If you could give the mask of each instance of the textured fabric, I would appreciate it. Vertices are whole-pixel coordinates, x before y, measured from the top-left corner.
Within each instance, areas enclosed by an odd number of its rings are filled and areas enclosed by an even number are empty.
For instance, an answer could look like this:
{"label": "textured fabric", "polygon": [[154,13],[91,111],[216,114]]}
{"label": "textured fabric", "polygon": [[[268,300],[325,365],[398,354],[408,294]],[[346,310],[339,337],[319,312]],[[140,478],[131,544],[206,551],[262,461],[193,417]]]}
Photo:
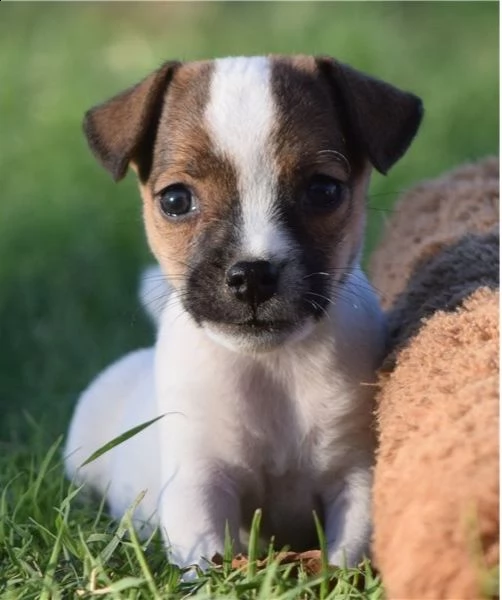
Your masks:
{"label": "textured fabric", "polygon": [[374,533],[373,554],[389,599],[465,599],[484,597],[489,576],[499,559],[499,301],[498,284],[499,258],[497,225],[498,217],[498,163],[492,158],[474,165],[466,166],[441,179],[421,185],[405,195],[371,264],[375,284],[394,301],[389,314],[391,337],[388,360],[381,375],[376,414],[379,440],[374,489]]}
{"label": "textured fabric", "polygon": [[467,234],[456,243],[442,247],[437,254],[418,263],[404,291],[399,294],[388,314],[389,328],[389,341],[388,350],[392,357],[420,328],[424,319],[431,316],[438,310],[451,311],[461,306],[464,300],[480,287],[487,287],[495,290],[499,288],[499,231],[483,235]]}
{"label": "textured fabric", "polygon": [[369,266],[370,279],[380,293],[383,307],[387,309],[391,307],[397,295],[404,290],[416,263],[434,255],[444,246],[455,243],[467,233],[482,234],[495,230],[499,222],[499,177],[498,158],[491,157],[477,163],[463,166],[437,179],[420,184],[403,195],[397,202],[383,234],[381,242],[372,255]]}

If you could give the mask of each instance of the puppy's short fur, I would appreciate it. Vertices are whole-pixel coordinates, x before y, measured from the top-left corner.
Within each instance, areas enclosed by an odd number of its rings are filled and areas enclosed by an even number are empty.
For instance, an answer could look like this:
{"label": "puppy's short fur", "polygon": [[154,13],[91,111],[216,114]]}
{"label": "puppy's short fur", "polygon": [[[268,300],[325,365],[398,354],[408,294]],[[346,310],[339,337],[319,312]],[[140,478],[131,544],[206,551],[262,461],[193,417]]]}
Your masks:
{"label": "puppy's short fur", "polygon": [[[170,61],[140,83],[87,113],[84,129],[94,154],[118,181],[131,165],[138,174],[148,241],[168,281],[156,347],[129,354],[107,369],[80,398],[67,438],[66,463],[68,474],[106,494],[112,513],[119,517],[142,489],[147,494],[136,512],[137,524],[159,524],[172,560],[182,566],[197,563],[223,549],[226,522],[237,549],[240,528],[248,526],[255,508],[263,508],[263,534],[299,550],[316,544],[313,509],[323,518],[331,563],[355,564],[367,549],[370,532],[370,492],[374,442],[371,419],[374,371],[383,352],[384,328],[379,306],[359,266],[365,219],[365,196],[372,166],[385,173],[407,149],[421,121],[421,102],[413,96],[328,58],[274,56],[224,59],[183,64]],[[78,468],[90,453],[123,431],[160,414],[163,419],[83,469]]]}

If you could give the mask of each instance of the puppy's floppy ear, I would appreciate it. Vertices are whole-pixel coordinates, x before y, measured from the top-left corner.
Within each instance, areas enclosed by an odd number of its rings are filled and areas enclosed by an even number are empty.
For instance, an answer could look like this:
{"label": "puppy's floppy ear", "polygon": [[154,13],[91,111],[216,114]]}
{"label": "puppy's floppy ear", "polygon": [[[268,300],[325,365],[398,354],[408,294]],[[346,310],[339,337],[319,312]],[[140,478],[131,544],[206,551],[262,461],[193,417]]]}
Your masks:
{"label": "puppy's floppy ear", "polygon": [[356,142],[377,170],[385,174],[400,157],[405,153],[417,131],[422,119],[423,109],[421,100],[413,94],[402,91],[389,84],[366,75],[329,57],[318,57],[316,61],[321,74],[326,78],[332,90],[335,102],[357,138]]}
{"label": "puppy's floppy ear", "polygon": [[83,126],[90,148],[101,163],[112,175],[116,182],[123,178],[131,161],[136,164],[140,179],[145,180],[148,176],[151,167],[152,151],[163,102],[164,94],[175,69],[181,63],[175,62],[166,62],[157,70],[136,85],[88,111],[85,116]]}

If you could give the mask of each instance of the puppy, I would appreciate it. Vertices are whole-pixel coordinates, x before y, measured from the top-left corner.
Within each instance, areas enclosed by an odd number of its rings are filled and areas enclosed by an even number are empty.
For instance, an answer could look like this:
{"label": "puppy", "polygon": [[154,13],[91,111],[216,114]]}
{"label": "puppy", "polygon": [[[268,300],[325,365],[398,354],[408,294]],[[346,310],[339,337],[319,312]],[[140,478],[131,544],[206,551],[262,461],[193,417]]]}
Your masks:
{"label": "puppy", "polygon": [[[138,528],[159,525],[172,561],[182,566],[200,564],[223,550],[226,526],[238,551],[240,529],[248,527],[255,509],[263,508],[262,535],[301,551],[317,544],[313,510],[323,519],[331,564],[355,565],[368,549],[374,439],[372,428],[372,380],[383,351],[384,326],[378,303],[359,266],[365,221],[365,197],[372,167],[384,173],[405,153],[422,119],[421,100],[329,58],[275,56],[225,59],[190,63],[168,62],[137,85],[87,112],[84,129],[92,151],[116,181],[122,179],[130,165],[138,175],[148,242],[164,273],[169,296],[160,315],[156,347],[131,353],[104,371],[80,397],[65,446],[67,475],[106,495],[112,514],[120,517],[143,489],[146,494],[134,513]],[[122,432],[161,414],[162,419],[84,468],[79,467],[92,452]],[[153,284],[144,279],[143,297]]]}

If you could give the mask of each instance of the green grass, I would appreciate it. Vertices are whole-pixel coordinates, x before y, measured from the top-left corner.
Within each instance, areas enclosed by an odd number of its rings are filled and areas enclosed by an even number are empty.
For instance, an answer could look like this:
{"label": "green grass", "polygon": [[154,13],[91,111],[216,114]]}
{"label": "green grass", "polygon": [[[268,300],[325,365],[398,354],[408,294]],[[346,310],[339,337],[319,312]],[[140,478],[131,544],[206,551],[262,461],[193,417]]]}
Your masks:
{"label": "green grass", "polygon": [[[301,596],[301,586],[310,586],[317,598],[331,586],[286,577],[284,566],[251,575],[222,570],[191,584],[180,584],[178,569],[167,564],[155,538],[145,549],[127,535],[128,523],[113,524],[95,504],[86,503],[81,493],[69,499],[56,440],[64,434],[77,394],[101,368],[127,351],[152,342],[153,335],[136,301],[137,274],[150,259],[143,235],[139,203],[133,177],[116,186],[92,159],[81,133],[81,115],[90,106],[134,82],[168,57],[186,59],[219,55],[276,52],[326,53],[417,93],[425,101],[426,119],[413,147],[387,178],[375,176],[370,195],[368,247],[372,247],[397,194],[408,186],[458,164],[498,150],[498,6],[494,3],[311,3],[65,4],[0,4],[0,598],[74,597],[79,589],[91,597],[108,586],[110,598],[151,598],[153,588],[162,596],[182,597],[200,585],[200,596],[252,598],[289,598]],[[365,580],[366,592],[352,582],[356,574],[346,572],[329,597],[378,599],[383,592],[369,575]]]}
{"label": "green grass", "polygon": [[[4,473],[5,485],[0,500],[0,543],[1,553],[0,591],[5,599],[39,599],[80,597],[139,598],[184,598],[189,594],[199,598],[226,598],[290,600],[300,598],[382,600],[382,592],[379,580],[366,563],[359,569],[332,570],[323,575],[307,577],[302,571],[293,578],[294,565],[280,565],[272,561],[266,569],[258,570],[252,561],[247,569],[234,570],[229,567],[230,553],[224,556],[223,565],[201,574],[194,582],[182,582],[182,573],[177,567],[166,563],[164,550],[157,535],[144,543],[138,542],[131,524],[131,511],[115,524],[104,516],[103,505],[93,505],[92,510],[78,496],[79,490],[69,490],[61,475],[58,454],[61,445],[58,439],[41,461],[27,454],[18,454],[18,465],[13,460]],[[258,557],[257,522],[250,537],[249,556],[255,561]]]}

